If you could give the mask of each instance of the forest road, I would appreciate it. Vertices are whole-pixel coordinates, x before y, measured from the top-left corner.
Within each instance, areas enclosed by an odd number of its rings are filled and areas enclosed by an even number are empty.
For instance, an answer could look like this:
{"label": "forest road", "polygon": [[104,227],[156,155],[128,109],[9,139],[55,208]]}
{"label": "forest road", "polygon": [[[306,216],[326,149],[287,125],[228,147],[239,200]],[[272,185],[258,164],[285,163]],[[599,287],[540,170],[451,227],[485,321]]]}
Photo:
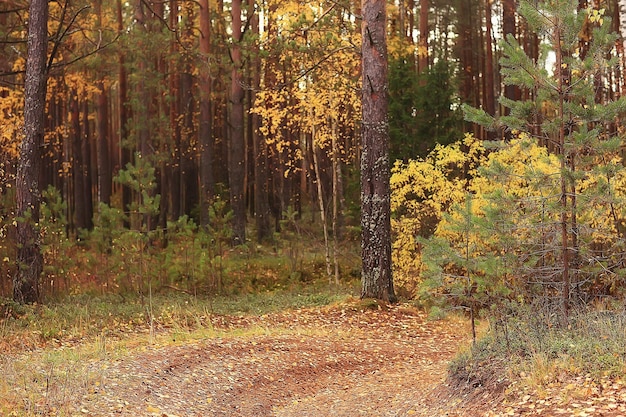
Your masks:
{"label": "forest road", "polygon": [[467,324],[457,321],[428,321],[424,314],[410,307],[396,306],[378,310],[360,310],[356,307],[337,307],[299,310],[256,317],[213,317],[212,322],[216,329],[223,328],[225,336],[184,343],[176,342],[145,348],[111,359],[104,358],[93,363],[90,370],[90,387],[76,399],[75,411],[84,416],[218,416],[222,417],[291,416],[305,417],[378,416],[474,416],[444,393],[448,362],[468,338]]}

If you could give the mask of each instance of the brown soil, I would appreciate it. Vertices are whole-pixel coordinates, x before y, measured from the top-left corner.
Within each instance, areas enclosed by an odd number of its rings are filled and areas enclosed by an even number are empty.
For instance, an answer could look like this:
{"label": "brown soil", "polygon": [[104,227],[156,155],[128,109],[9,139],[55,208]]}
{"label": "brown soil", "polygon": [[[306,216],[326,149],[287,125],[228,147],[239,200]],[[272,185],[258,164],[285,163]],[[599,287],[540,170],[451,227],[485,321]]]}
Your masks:
{"label": "brown soil", "polygon": [[[587,376],[565,375],[535,389],[523,374],[508,380],[503,377],[505,364],[491,363],[481,365],[472,375],[448,377],[447,368],[449,361],[468,342],[469,328],[462,320],[429,321],[423,313],[407,305],[369,309],[357,302],[327,308],[297,310],[258,317],[210,316],[213,336],[194,341],[175,341],[175,333],[166,330],[150,344],[143,337],[127,334],[117,348],[112,349],[107,341],[95,342],[100,353],[81,358],[78,344],[0,355],[0,415],[17,416],[220,416],[229,417],[282,416],[312,417],[371,416],[473,417],[484,416],[626,416],[626,383],[618,379],[597,381]],[[59,354],[48,356],[55,348],[72,358],[64,363],[58,363]]]}
{"label": "brown soil", "polygon": [[[180,345],[152,348],[126,356],[112,363],[106,360],[93,363],[90,372],[99,376],[76,402],[74,409],[85,415],[96,416],[316,416],[404,416],[469,415],[457,401],[450,402],[450,393],[445,384],[447,363],[468,335],[463,323],[428,321],[421,312],[405,307],[370,310],[344,306],[330,309],[303,310],[260,317],[214,318],[214,326],[229,328],[256,328],[257,335],[209,339]],[[267,329],[266,335],[258,335],[260,329]]]}

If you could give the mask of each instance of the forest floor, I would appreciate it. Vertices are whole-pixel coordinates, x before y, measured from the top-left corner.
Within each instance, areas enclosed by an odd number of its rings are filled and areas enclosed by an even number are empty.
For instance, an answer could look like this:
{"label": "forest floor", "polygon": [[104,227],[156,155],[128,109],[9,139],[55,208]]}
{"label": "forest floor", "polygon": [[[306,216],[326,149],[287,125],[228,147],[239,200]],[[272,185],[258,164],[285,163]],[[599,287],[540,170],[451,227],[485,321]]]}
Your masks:
{"label": "forest floor", "polygon": [[626,388],[618,381],[609,381],[603,390],[582,380],[563,381],[551,391],[531,392],[522,385],[508,384],[505,378],[487,367],[479,384],[474,381],[452,381],[447,376],[447,365],[457,352],[468,344],[469,329],[466,322],[458,319],[429,321],[425,314],[407,305],[370,309],[357,301],[330,306],[286,311],[257,316],[210,316],[210,336],[188,335],[155,325],[150,332],[129,331],[92,341],[90,350],[85,350],[83,341],[57,341],[32,350],[16,349],[0,357],[0,371],[5,381],[0,383],[0,415],[15,416],[47,415],[54,416],[299,416],[404,416],[577,415],[626,416]]}

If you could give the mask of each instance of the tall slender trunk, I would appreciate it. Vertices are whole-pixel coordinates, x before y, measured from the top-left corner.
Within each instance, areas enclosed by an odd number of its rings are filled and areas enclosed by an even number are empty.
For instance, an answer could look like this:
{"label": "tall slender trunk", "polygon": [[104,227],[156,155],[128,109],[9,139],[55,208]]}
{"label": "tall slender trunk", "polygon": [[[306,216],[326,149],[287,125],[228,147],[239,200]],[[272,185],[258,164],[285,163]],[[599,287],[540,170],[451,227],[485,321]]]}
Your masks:
{"label": "tall slender trunk", "polygon": [[[271,237],[270,211],[269,206],[267,177],[268,177],[267,147],[264,135],[260,132],[261,120],[260,115],[253,113],[251,119],[252,147],[253,158],[254,192],[254,212],[257,236],[256,237],[257,241],[260,242]],[[255,105],[256,99],[256,91],[260,90],[261,74],[261,63],[260,50],[257,50],[252,62],[252,88],[250,100],[250,105]],[[251,29],[254,36],[259,36],[259,14],[255,12],[251,22]],[[253,11],[255,0],[248,0],[248,10]]]}
{"label": "tall slender trunk", "polygon": [[76,229],[88,229],[87,204],[86,200],[88,196],[84,194],[84,183],[86,179],[85,172],[85,164],[83,160],[82,146],[83,136],[81,129],[81,122],[79,100],[77,89],[70,90],[70,103],[72,134],[72,161],[71,161],[73,185],[74,216],[73,223]]}
{"label": "tall slender trunk", "polygon": [[485,52],[484,92],[484,102],[483,109],[490,115],[495,115],[495,91],[494,86],[495,82],[494,77],[493,41],[493,33],[491,4],[492,0],[485,0],[485,11],[486,31],[485,35],[486,39]]}
{"label": "tall slender trunk", "polygon": [[[119,132],[120,154],[120,168],[124,169],[131,161],[132,152],[130,144],[126,143],[128,136],[128,86],[125,56],[124,51],[120,50],[118,60],[119,72],[118,76],[119,90]],[[130,188],[126,185],[122,185],[122,207],[123,211],[127,211],[132,199],[132,194]],[[124,32],[124,26],[122,10],[122,0],[117,0],[117,25],[118,35],[121,36]],[[127,228],[130,225],[126,224]]]}
{"label": "tall slender trunk", "polygon": [[200,12],[200,50],[202,58],[199,70],[200,72],[200,112],[199,133],[200,155],[200,224],[205,227],[208,223],[208,218],[209,206],[214,194],[213,161],[213,134],[211,104],[211,81],[209,64],[210,54],[210,42],[211,36],[210,13],[208,0],[199,0]]}
{"label": "tall slender trunk", "polygon": [[[177,64],[178,54],[178,42],[175,36],[172,36],[170,43],[170,54],[168,80],[170,98],[169,105],[169,116],[170,138],[169,145],[171,159],[167,168],[167,180],[169,184],[168,212],[170,221],[177,220],[183,213],[181,209],[181,190],[182,186],[181,181],[181,135],[180,128],[177,117],[180,112],[180,84],[179,69]],[[170,0],[170,27],[178,27],[178,0]]]}
{"label": "tall slender trunk", "polygon": [[231,9],[232,23],[232,34],[233,44],[231,48],[232,67],[231,74],[231,96],[230,126],[231,130],[229,153],[229,179],[230,201],[233,212],[233,243],[237,245],[245,243],[245,231],[246,215],[244,195],[245,154],[244,133],[244,93],[242,85],[241,70],[242,65],[240,44],[242,37],[241,0],[233,0]]}
{"label": "tall slender trunk", "polygon": [[[101,78],[96,84],[99,91],[96,102],[97,141],[97,153],[98,157],[97,161],[98,177],[98,193],[99,201],[106,204],[110,204],[112,192],[112,180],[108,122],[109,124],[108,109],[108,97],[105,85],[102,79],[105,74],[101,72],[97,75]],[[101,28],[102,22],[102,0],[95,1],[96,8],[97,26]]]}
{"label": "tall slender trunk", "polygon": [[[516,5],[515,0],[503,0],[502,6],[503,10],[502,15],[502,24],[503,34],[505,38],[510,35],[517,38],[516,23]],[[509,99],[514,100],[519,100],[521,96],[520,89],[517,85],[505,85],[504,90],[504,96]],[[505,107],[505,114],[508,114],[509,109]]]}
{"label": "tall slender trunk", "polygon": [[420,0],[419,30],[418,61],[418,70],[421,75],[428,71],[429,62],[428,47],[428,41],[429,27],[428,22],[429,12],[429,0]]}
{"label": "tall slender trunk", "polygon": [[91,230],[93,227],[93,217],[94,213],[93,202],[93,192],[92,188],[93,180],[92,171],[90,167],[91,155],[91,132],[89,120],[89,102],[85,94],[82,104],[82,119],[83,119],[81,147],[80,149],[82,166],[83,186],[82,194],[83,196],[85,207],[86,229]]}
{"label": "tall slender trunk", "polygon": [[621,48],[622,53],[621,62],[622,63],[621,68],[622,78],[621,83],[622,89],[621,94],[622,96],[626,95],[626,83],[623,78],[623,74],[626,74],[626,0],[617,0],[617,2],[619,13],[619,32],[621,36]]}
{"label": "tall slender trunk", "polygon": [[13,298],[18,303],[31,303],[39,300],[39,281],[43,266],[43,260],[38,226],[40,207],[40,189],[39,185],[40,155],[39,149],[43,142],[47,78],[46,65],[48,35],[47,31],[48,13],[48,0],[30,0],[29,13],[26,69],[24,95],[24,137],[21,146],[16,179],[17,255],[17,272],[13,280]]}
{"label": "tall slender trunk", "polygon": [[96,144],[98,177],[98,201],[106,204],[110,204],[112,192],[112,181],[108,135],[108,99],[105,87],[103,81],[98,81],[96,84],[100,90],[96,103],[96,110],[97,140]]}
{"label": "tall slender trunk", "polygon": [[341,174],[339,153],[339,149],[337,139],[337,120],[333,118],[331,121],[331,137],[332,159],[332,228],[334,277],[335,284],[339,284],[339,263],[338,256],[339,234],[340,223],[339,218],[340,214],[339,207],[340,196],[339,198],[340,186],[339,188]]}
{"label": "tall slender trunk", "polygon": [[565,319],[567,319],[569,312],[570,268],[569,228],[570,226],[568,216],[568,205],[567,152],[565,148],[565,140],[566,136],[565,129],[564,110],[569,84],[569,69],[562,66],[564,53],[561,46],[561,34],[560,27],[557,23],[556,27],[554,43],[555,48],[557,76],[558,90],[559,99],[558,104],[558,115],[560,119],[560,128],[558,134],[558,140],[561,163],[560,189],[561,193],[560,199],[561,211],[560,219],[561,235],[562,267],[562,306]]}
{"label": "tall slender trunk", "polygon": [[314,126],[312,131],[313,151],[313,162],[316,179],[318,206],[320,213],[320,220],[322,224],[325,248],[325,259],[327,276],[329,280],[329,284],[331,283],[332,275],[332,268],[330,254],[330,245],[324,198],[321,175],[320,174],[319,159],[317,155],[319,151],[319,147],[315,145],[316,130]]}

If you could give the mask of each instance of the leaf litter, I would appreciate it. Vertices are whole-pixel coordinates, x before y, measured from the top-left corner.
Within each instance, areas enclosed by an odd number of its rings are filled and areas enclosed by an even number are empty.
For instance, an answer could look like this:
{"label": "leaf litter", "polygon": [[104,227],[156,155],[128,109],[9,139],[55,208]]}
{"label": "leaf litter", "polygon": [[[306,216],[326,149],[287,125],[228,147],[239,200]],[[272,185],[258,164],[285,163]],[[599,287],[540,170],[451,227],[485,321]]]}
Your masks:
{"label": "leaf litter", "polygon": [[[618,379],[598,381],[576,376],[538,388],[523,383],[523,378],[502,380],[503,369],[485,367],[482,383],[452,380],[447,373],[448,362],[469,340],[468,324],[461,320],[429,321],[424,313],[406,305],[369,309],[355,302],[335,306],[294,310],[257,316],[210,316],[209,321],[216,335],[193,341],[178,340],[165,329],[159,329],[166,337],[147,343],[146,338],[126,343],[124,351],[73,359],[71,371],[61,358],[59,365],[41,359],[47,349],[7,354],[0,358],[0,371],[5,377],[5,384],[0,384],[0,414],[12,403],[15,410],[6,415],[113,416],[234,416],[316,416],[469,416],[543,415],[600,416],[626,416],[626,384]],[[22,382],[24,371],[18,367],[32,366],[30,375],[39,375],[37,381]],[[79,344],[57,348],[73,352]],[[139,337],[129,332],[127,338]],[[32,365],[26,365],[32,356]]]}

